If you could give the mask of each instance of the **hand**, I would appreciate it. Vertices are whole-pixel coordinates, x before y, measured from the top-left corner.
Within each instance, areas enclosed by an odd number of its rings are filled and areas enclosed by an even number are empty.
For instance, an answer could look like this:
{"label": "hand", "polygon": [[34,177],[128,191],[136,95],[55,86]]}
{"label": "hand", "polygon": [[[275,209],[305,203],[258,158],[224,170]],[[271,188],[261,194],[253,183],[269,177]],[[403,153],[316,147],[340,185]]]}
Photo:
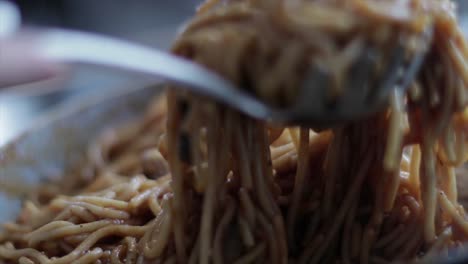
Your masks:
{"label": "hand", "polygon": [[9,87],[43,80],[54,77],[62,71],[62,67],[55,63],[46,61],[35,54],[34,53],[34,48],[27,40],[27,38],[20,38],[16,39],[0,38],[0,89]]}

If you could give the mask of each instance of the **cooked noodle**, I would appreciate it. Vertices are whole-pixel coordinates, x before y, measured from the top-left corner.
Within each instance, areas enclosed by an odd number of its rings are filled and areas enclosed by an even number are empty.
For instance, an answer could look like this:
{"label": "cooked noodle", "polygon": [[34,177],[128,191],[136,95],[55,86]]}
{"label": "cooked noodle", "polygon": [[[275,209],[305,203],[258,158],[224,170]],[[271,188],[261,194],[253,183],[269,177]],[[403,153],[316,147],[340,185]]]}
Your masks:
{"label": "cooked noodle", "polygon": [[17,220],[4,225],[4,232],[0,237],[0,263],[307,263],[389,263],[395,261],[430,261],[452,250],[461,250],[468,239],[468,223],[464,208],[459,204],[455,169],[462,167],[467,157],[466,133],[468,126],[466,91],[468,84],[468,46],[457,25],[453,3],[448,0],[314,0],[208,0],[199,8],[198,13],[174,44],[173,52],[211,68],[268,103],[280,107],[288,107],[300,94],[300,83],[310,68],[320,68],[331,76],[328,100],[341,96],[352,65],[363,51],[371,49],[382,51],[374,75],[384,74],[396,46],[403,47],[408,56],[427,51],[426,62],[406,95],[395,90],[389,98],[389,107],[363,120],[358,120],[326,130],[316,130],[306,127],[279,127],[249,117],[197,95],[173,88],[150,106],[148,112],[140,121],[108,132],[90,145],[88,163],[58,183],[46,184],[30,196]]}

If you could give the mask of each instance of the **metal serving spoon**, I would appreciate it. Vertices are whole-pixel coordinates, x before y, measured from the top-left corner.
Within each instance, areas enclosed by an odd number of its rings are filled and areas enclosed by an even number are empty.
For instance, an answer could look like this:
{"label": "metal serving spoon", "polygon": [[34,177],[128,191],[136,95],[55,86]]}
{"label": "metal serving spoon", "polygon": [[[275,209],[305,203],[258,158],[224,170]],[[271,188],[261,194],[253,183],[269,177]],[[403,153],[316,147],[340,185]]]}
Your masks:
{"label": "metal serving spoon", "polygon": [[[158,77],[179,85],[196,93],[210,97],[255,118],[287,124],[314,126],[329,126],[338,123],[361,118],[376,111],[385,104],[390,91],[394,88],[404,91],[413,79],[421,64],[424,55],[417,55],[409,60],[405,59],[403,48],[396,48],[391,62],[383,75],[377,81],[372,76],[376,68],[378,53],[371,49],[366,52],[356,61],[351,70],[343,94],[331,103],[328,99],[329,76],[325,73],[316,68],[312,69],[303,82],[297,101],[290,107],[278,109],[273,107],[245,92],[212,71],[190,61],[162,51],[106,36],[69,30],[42,29],[28,34],[15,32],[3,35],[3,41],[11,44],[17,42],[19,46],[26,41],[30,49],[26,52],[47,61],[58,63],[82,63],[103,66]],[[24,60],[26,55],[22,55],[19,59]],[[9,51],[2,49],[4,53]]]}

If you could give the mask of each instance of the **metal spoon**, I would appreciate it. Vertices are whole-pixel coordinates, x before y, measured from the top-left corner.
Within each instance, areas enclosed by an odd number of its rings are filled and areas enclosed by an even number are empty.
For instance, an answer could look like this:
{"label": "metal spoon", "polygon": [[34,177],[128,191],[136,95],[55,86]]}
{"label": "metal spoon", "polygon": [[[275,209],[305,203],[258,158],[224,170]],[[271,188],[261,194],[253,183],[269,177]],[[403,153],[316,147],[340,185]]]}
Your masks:
{"label": "metal spoon", "polygon": [[[158,50],[122,40],[100,35],[69,30],[43,29],[28,34],[20,33],[10,34],[3,38],[3,42],[23,44],[26,42],[30,49],[26,51],[28,55],[21,55],[19,59],[24,60],[31,54],[36,58],[57,63],[82,63],[103,66],[162,78],[182,86],[196,93],[205,95],[236,109],[255,118],[287,124],[314,126],[330,126],[338,123],[361,118],[378,110],[386,103],[388,95],[392,89],[399,89],[403,92],[412,81],[420,66],[424,55],[415,55],[410,60],[405,59],[404,48],[396,47],[391,61],[381,77],[377,80],[372,78],[376,65],[377,52],[371,49],[361,56],[353,66],[346,84],[345,93],[331,103],[328,99],[329,76],[318,69],[312,69],[303,82],[297,101],[290,107],[280,109],[271,106],[238,88],[233,84],[212,71],[190,61],[176,56],[164,51]],[[1,52],[9,52],[4,48]],[[9,60],[15,60],[10,55]]]}

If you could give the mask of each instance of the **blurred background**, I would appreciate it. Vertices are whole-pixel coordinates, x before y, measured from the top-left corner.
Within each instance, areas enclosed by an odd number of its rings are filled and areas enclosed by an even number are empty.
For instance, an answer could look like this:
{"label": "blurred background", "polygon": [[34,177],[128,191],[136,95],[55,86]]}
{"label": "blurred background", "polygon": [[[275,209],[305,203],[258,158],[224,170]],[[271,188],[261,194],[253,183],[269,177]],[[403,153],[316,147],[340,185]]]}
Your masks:
{"label": "blurred background", "polygon": [[[23,23],[29,26],[49,26],[71,28],[101,33],[118,37],[138,42],[158,48],[167,49],[174,38],[183,22],[193,15],[196,7],[203,0],[57,0],[18,0],[12,1],[18,5],[22,13]],[[112,74],[101,69],[79,68],[65,79],[31,84],[36,94],[9,96],[0,97],[0,147],[30,125],[39,117],[59,104],[66,104],[73,100],[78,101],[98,94],[111,92],[116,89],[124,89],[132,86],[145,84],[145,80],[135,78],[131,76]],[[460,10],[468,14],[468,0],[458,0]],[[464,15],[461,19],[461,23],[465,25],[465,32],[468,32],[468,15]],[[51,92],[51,89],[60,86],[65,88]]]}
{"label": "blurred background", "polygon": [[[134,41],[162,49],[167,49],[183,23],[194,14],[196,7],[203,0],[57,0],[17,0],[13,2],[20,8],[23,21],[26,26],[48,26],[70,28],[88,31],[96,32]],[[111,92],[116,89],[120,89],[145,83],[141,78],[113,73],[100,69],[82,67],[72,71],[71,75],[63,79],[31,84],[26,87],[34,89],[34,94],[9,96],[0,96],[0,147],[33,123],[37,118],[58,105],[84,99],[98,94]],[[60,86],[65,89],[53,90]]]}

